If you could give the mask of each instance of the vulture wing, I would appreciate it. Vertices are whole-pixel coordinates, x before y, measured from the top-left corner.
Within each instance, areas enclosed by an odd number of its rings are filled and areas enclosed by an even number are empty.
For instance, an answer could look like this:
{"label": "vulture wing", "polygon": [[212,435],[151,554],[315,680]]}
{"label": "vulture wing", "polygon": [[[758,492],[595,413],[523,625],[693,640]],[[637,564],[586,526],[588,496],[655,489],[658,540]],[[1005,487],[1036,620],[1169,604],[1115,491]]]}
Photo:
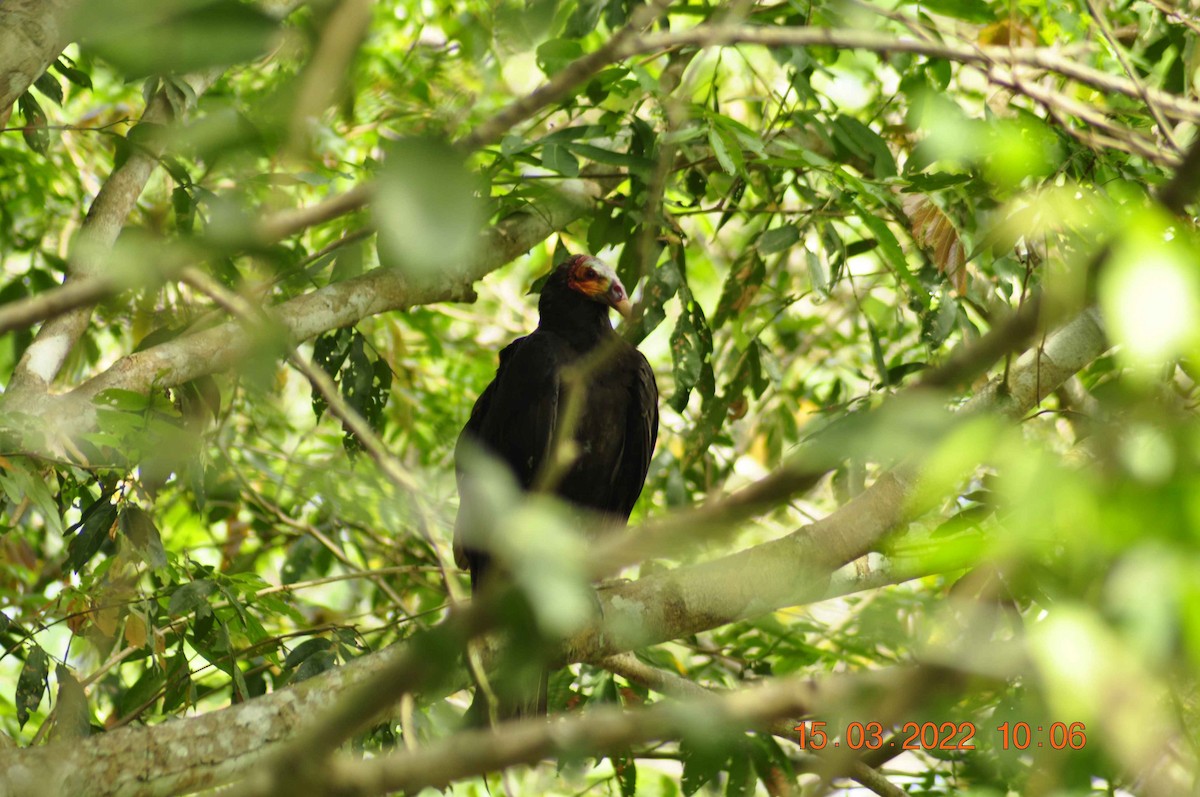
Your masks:
{"label": "vulture wing", "polygon": [[632,383],[630,387],[624,434],[624,445],[613,474],[611,511],[627,520],[643,488],[656,441],[659,423],[658,410],[658,390],[653,372],[647,360],[640,352],[633,350],[631,359],[636,361]]}
{"label": "vulture wing", "polygon": [[455,456],[460,495],[460,507],[456,523],[454,548],[456,563],[471,570],[473,582],[477,581],[486,562],[486,555],[472,548],[467,541],[472,538],[472,491],[469,477],[463,470],[464,446],[474,444],[507,464],[523,489],[530,489],[552,442],[557,418],[560,387],[558,374],[561,351],[553,337],[536,332],[513,342],[502,351],[496,376],[477,401],[456,445]]}

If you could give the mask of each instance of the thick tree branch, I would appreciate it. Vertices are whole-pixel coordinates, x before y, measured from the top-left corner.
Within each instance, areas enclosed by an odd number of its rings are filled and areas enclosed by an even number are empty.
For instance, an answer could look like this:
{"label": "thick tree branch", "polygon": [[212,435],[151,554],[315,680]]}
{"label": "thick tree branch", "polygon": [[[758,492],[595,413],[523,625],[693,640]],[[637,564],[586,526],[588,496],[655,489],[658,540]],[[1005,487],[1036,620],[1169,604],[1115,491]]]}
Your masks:
{"label": "thick tree branch", "polygon": [[[740,731],[768,726],[773,719],[823,712],[851,704],[877,707],[876,715],[885,716],[955,685],[959,679],[933,677],[928,667],[829,676],[819,682],[788,678],[720,696],[702,695],[682,703],[671,701],[633,712],[609,707],[548,722],[536,719],[507,723],[493,730],[468,731],[417,749],[371,759],[336,758],[324,776],[326,786],[311,793],[368,796],[397,791],[413,794],[427,787],[441,788],[461,778],[523,764],[532,764],[546,757],[618,750],[637,744],[704,733],[726,732],[735,740]],[[252,776],[229,794],[244,797],[272,794],[270,784]]]}
{"label": "thick tree branch", "polygon": [[[506,218],[486,233],[479,258],[460,270],[417,281],[396,270],[379,269],[298,297],[271,309],[270,315],[290,347],[331,329],[353,324],[371,315],[436,302],[472,299],[472,284],[518,256],[589,211],[604,190],[597,182],[578,180],[549,195],[544,203]],[[50,401],[9,401],[7,407],[41,416],[59,440],[72,438],[93,428],[96,416],[91,401],[102,390],[117,388],[139,391],[177,385],[202,375],[226,370],[246,357],[258,343],[244,333],[242,322],[233,320],[127,356],[70,393]]]}
{"label": "thick tree branch", "polygon": [[[113,244],[134,208],[149,177],[158,164],[157,153],[146,147],[132,147],[129,156],[109,177],[93,202],[69,255],[70,280],[93,278],[102,275]],[[45,396],[67,357],[84,333],[91,318],[92,305],[79,305],[44,324],[18,362],[5,394],[6,408],[11,409]],[[163,124],[171,119],[175,112],[168,96],[168,88],[164,87],[157,92],[148,105],[141,122]],[[207,73],[185,77],[195,96],[201,96],[221,73],[212,71]]]}
{"label": "thick tree branch", "polygon": [[[870,551],[886,535],[906,520],[913,485],[902,473],[892,472],[880,477],[873,485],[833,514],[776,540],[706,563],[685,567],[612,587],[599,593],[605,622],[576,636],[566,646],[567,661],[596,661],[619,652],[674,639],[785,607],[819,600],[833,571]],[[1018,419],[1065,381],[1108,348],[1095,311],[1088,310],[1053,334],[1042,347],[1026,353],[1011,369],[1006,387],[995,380],[966,406],[967,411],[999,410]]]}
{"label": "thick tree branch", "polygon": [[27,328],[43,320],[83,307],[90,306],[121,290],[120,282],[101,275],[68,282],[54,289],[43,292],[3,305],[0,309],[0,335],[15,330]]}
{"label": "thick tree branch", "polygon": [[0,4],[0,114],[15,102],[58,56],[67,43],[64,31],[64,20],[75,0],[8,0]]}

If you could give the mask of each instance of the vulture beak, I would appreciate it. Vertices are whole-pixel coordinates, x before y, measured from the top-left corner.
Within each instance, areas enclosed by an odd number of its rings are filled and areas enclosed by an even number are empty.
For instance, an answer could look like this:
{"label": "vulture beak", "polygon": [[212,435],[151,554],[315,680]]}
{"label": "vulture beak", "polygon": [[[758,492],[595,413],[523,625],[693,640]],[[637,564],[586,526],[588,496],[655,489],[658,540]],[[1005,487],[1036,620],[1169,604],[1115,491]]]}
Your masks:
{"label": "vulture beak", "polygon": [[614,309],[623,317],[628,320],[632,314],[632,306],[629,300],[623,285],[619,280],[614,278],[605,297],[608,304]]}

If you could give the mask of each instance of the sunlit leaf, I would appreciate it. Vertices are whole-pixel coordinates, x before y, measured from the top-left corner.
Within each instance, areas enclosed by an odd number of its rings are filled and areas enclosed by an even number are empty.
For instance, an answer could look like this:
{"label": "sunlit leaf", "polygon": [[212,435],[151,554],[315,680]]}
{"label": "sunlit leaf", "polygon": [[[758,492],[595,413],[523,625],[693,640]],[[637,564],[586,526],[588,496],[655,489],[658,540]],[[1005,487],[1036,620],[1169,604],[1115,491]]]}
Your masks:
{"label": "sunlit leaf", "polygon": [[81,41],[85,51],[99,55],[130,76],[170,73],[179,74],[246,61],[257,57],[265,51],[278,28],[278,23],[267,14],[253,6],[231,0],[166,0],[150,4],[129,0],[91,0],[74,10],[68,21],[69,38]]}
{"label": "sunlit leaf", "polygon": [[552,76],[572,62],[582,56],[583,50],[578,42],[570,39],[550,39],[539,45],[536,52],[538,65],[547,76]]}
{"label": "sunlit leaf", "polygon": [[461,272],[468,266],[478,250],[483,219],[477,182],[466,169],[462,159],[445,141],[432,138],[408,138],[391,145],[380,174],[373,211],[377,227],[381,264],[399,269],[420,279],[430,279],[440,274]]}
{"label": "sunlit leaf", "polygon": [[910,269],[905,255],[895,235],[884,220],[873,214],[865,211],[860,214],[860,219],[875,237],[885,262],[908,289],[914,297],[927,306],[929,302],[928,292],[920,284]]}

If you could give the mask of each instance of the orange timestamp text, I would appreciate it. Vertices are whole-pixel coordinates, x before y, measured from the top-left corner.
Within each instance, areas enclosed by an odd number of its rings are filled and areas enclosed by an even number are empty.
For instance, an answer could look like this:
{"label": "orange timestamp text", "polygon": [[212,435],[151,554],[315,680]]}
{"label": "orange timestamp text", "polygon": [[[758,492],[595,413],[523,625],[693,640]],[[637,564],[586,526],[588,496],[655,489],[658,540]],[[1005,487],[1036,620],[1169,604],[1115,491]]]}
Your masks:
{"label": "orange timestamp text", "polygon": [[[841,735],[831,735],[823,721],[811,721],[795,726],[801,748],[809,750],[844,747],[853,750],[876,750],[880,749],[965,751],[976,749],[977,726],[971,722],[906,722],[893,733],[880,722],[850,722]],[[1064,723],[1056,722],[1047,726],[1005,722],[996,727],[1001,749],[1025,750],[1031,748],[1043,748],[1080,750],[1086,745],[1086,728],[1083,722]]]}

